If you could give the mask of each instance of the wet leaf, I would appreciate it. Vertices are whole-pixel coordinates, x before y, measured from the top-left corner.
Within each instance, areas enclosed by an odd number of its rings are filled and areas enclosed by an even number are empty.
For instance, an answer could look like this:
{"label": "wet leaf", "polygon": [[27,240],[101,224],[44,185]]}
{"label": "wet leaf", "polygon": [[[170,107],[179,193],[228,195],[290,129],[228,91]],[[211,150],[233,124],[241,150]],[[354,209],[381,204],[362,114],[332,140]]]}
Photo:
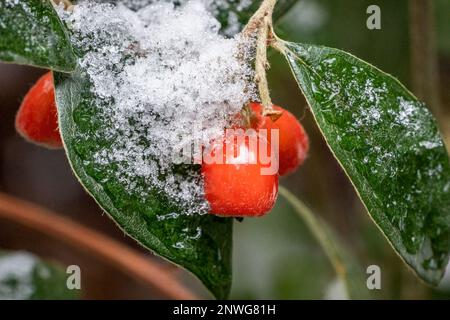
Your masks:
{"label": "wet leaf", "polygon": [[315,45],[284,43],[282,48],[295,77],[309,104],[316,120],[330,148],[350,179],[372,218],[404,261],[423,279],[430,284],[437,284],[442,277],[449,258],[450,238],[450,168],[448,155],[438,131],[435,120],[424,104],[419,101],[396,79],[354,56],[339,50]]}
{"label": "wet leaf", "polygon": [[31,65],[61,71],[73,71],[77,62],[65,30],[65,26],[60,21],[50,1],[44,0],[22,0],[18,1],[8,0],[2,0],[0,3],[0,60],[14,63]]}

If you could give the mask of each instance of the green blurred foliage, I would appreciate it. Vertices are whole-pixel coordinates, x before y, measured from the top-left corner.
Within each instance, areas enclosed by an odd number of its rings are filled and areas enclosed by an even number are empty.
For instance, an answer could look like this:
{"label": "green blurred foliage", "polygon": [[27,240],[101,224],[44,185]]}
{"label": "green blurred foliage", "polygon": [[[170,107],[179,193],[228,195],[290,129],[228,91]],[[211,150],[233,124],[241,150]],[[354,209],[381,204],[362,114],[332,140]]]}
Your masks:
{"label": "green blurred foliage", "polygon": [[435,0],[435,11],[436,19],[437,37],[437,41],[438,47],[440,54],[449,57],[450,55],[450,1],[446,0]]}
{"label": "green blurred foliage", "polygon": [[[319,44],[345,50],[396,76],[404,83],[408,84],[409,61],[408,56],[408,19],[407,0],[376,0],[342,0],[338,1],[330,0],[301,0],[283,19],[279,26],[285,35],[287,41]],[[366,10],[369,5],[378,5],[381,10],[381,30],[370,30],[366,28],[366,21],[368,17]]]}
{"label": "green blurred foliage", "polygon": [[44,261],[32,254],[24,251],[0,251],[0,300],[70,300],[79,298],[79,292],[76,290],[69,290],[66,285],[67,275],[63,267],[57,263]]}
{"label": "green blurred foliage", "polygon": [[327,283],[333,280],[335,276],[332,267],[324,253],[317,245],[310,232],[289,206],[285,200],[280,197],[272,213],[263,218],[245,219],[240,223],[236,222],[234,229],[234,280],[232,288],[232,298],[265,299],[290,299],[294,298],[319,299],[325,295]]}

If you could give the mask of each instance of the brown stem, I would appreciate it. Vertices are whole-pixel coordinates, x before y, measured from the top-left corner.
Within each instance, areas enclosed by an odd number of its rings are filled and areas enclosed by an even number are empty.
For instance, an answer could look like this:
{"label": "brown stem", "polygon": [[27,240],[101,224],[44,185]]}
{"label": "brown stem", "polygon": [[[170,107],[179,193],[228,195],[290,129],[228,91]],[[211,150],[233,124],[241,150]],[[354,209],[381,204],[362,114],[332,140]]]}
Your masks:
{"label": "brown stem", "polygon": [[272,13],[277,0],[264,0],[260,7],[250,19],[242,32],[242,36],[248,38],[256,38],[255,71],[255,81],[257,84],[260,97],[263,108],[262,114],[265,116],[270,116],[274,121],[281,116],[281,112],[273,109],[273,105],[271,100],[266,73],[266,70],[270,67],[267,58],[267,46],[271,40],[272,20]]}
{"label": "brown stem", "polygon": [[410,31],[410,44],[411,66],[412,88],[417,97],[427,103],[436,114],[441,114],[441,110],[439,90],[439,83],[438,64],[435,43],[434,25],[433,4],[433,0],[410,0],[409,5],[410,23],[409,21]]}
{"label": "brown stem", "polygon": [[262,27],[263,21],[266,16],[270,17],[270,22],[271,20],[273,11],[277,0],[264,0],[258,9],[249,20],[247,24],[242,31],[242,35],[248,37],[254,35],[254,33]]}
{"label": "brown stem", "polygon": [[71,1],[69,0],[50,0],[53,4],[57,6],[58,5],[62,3],[63,5],[64,3],[64,9],[70,11],[73,9],[73,5]]}
{"label": "brown stem", "polygon": [[173,299],[198,299],[195,295],[181,284],[171,273],[134,250],[102,234],[35,205],[2,193],[0,193],[0,218],[8,220],[35,230],[52,238],[56,241],[65,243],[70,246],[88,253],[93,254],[107,263],[121,270],[135,279],[161,291],[164,294]]}

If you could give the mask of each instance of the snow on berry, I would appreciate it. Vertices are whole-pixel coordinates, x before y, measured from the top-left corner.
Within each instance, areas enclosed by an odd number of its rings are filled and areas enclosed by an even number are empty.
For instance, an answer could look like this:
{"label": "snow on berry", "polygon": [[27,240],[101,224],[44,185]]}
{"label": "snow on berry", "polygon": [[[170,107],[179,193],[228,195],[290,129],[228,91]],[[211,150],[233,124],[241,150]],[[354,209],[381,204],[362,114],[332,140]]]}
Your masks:
{"label": "snow on berry", "polygon": [[238,37],[227,38],[219,34],[220,24],[211,14],[204,0],[184,1],[179,5],[164,1],[117,1],[113,4],[82,0],[69,11],[64,11],[61,5],[57,11],[71,31],[71,40],[76,48],[83,53],[78,65],[87,73],[92,85],[91,89],[104,122],[110,124],[107,128],[99,128],[98,134],[107,137],[114,137],[112,145],[97,152],[94,161],[99,164],[106,163],[116,165],[115,174],[131,193],[139,193],[144,196],[148,191],[134,181],[141,179],[165,193],[171,200],[185,208],[187,214],[208,212],[208,204],[204,199],[202,178],[200,172],[192,169],[187,176],[172,173],[174,154],[184,146],[190,146],[194,141],[204,145],[221,135],[231,119],[246,103],[254,98],[254,88],[250,81],[253,77],[251,65],[245,57],[251,46]]}

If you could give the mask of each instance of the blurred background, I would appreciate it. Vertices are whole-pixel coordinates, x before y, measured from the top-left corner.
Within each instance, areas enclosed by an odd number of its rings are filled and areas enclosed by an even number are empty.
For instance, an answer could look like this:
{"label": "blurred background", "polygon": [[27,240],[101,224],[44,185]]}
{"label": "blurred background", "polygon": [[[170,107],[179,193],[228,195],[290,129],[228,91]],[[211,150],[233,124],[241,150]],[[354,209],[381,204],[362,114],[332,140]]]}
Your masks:
{"label": "blurred background", "polygon": [[[357,259],[362,273],[373,263],[381,267],[382,289],[369,292],[375,299],[417,299],[450,298],[450,269],[438,289],[431,289],[417,280],[390,247],[387,241],[370,219],[345,175],[336,162],[322,139],[303,98],[282,57],[274,52],[270,57],[269,81],[274,102],[292,111],[303,123],[310,136],[310,154],[305,164],[298,172],[281,180],[281,184],[285,186],[311,207],[315,214],[320,216],[330,224]],[[212,298],[192,276],[143,250],[120,231],[87,194],[73,176],[63,151],[54,151],[41,148],[26,142],[14,131],[14,116],[25,93],[44,71],[30,67],[0,64],[0,191],[40,205],[68,218],[106,234],[145,256],[149,260],[178,279],[198,296]],[[235,223],[234,238],[234,278],[231,298],[266,299],[345,299],[345,292],[327,258],[302,221],[281,196],[272,213],[263,218],[249,219]],[[302,0],[277,24],[277,33],[286,40],[321,44],[345,50],[369,62],[400,79],[408,88],[420,90],[416,81],[423,73],[418,44],[409,30],[415,30],[410,17],[408,0]],[[0,218],[0,249],[26,250],[67,265],[76,264],[81,266],[83,279],[82,297],[103,299],[132,298],[165,298],[165,294],[139,281],[95,256],[54,241],[15,223]],[[450,0],[431,0],[434,6],[430,21],[434,35],[436,51],[434,57],[437,70],[432,76],[439,102],[432,101],[432,111],[439,120],[443,134],[450,138]],[[366,29],[367,7],[374,4],[381,8],[381,30]],[[423,99],[430,99],[425,91]]]}

